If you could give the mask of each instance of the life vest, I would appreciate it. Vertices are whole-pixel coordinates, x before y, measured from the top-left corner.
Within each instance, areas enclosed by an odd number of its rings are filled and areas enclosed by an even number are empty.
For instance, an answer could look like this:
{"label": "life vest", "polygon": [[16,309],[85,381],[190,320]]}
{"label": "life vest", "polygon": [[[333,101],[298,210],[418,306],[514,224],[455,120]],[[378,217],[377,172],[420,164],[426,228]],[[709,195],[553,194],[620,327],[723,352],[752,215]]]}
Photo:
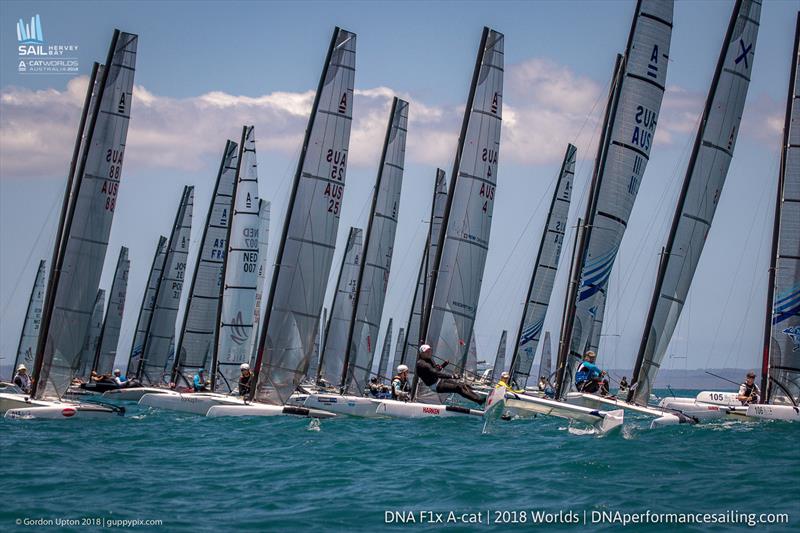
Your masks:
{"label": "life vest", "polygon": [[392,399],[398,399],[395,384],[396,380],[399,384],[399,392],[408,392],[410,387],[409,388],[408,380],[403,380],[398,375],[392,378],[391,395]]}

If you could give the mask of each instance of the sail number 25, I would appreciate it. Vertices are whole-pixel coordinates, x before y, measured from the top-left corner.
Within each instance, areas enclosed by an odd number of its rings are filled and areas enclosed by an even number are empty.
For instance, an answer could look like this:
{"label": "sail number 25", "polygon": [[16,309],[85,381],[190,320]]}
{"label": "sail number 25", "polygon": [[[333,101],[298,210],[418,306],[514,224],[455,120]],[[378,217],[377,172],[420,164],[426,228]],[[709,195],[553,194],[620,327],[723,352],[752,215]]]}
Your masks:
{"label": "sail number 25", "polygon": [[330,181],[326,186],[324,194],[327,199],[327,211],[335,215],[339,215],[343,193],[347,154],[342,151],[329,149],[326,154],[326,160],[330,165]]}

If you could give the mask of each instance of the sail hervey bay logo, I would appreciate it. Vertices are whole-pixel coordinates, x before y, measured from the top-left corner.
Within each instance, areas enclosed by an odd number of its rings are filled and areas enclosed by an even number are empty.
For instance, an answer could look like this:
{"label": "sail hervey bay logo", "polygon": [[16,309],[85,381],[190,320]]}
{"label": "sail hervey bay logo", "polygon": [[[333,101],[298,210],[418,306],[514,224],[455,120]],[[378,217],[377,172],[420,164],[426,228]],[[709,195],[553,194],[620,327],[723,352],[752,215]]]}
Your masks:
{"label": "sail hervey bay logo", "polygon": [[23,19],[19,19],[17,23],[17,32],[18,42],[25,45],[40,44],[44,44],[44,40],[41,23],[40,15],[37,14],[31,18],[30,23],[26,24]]}
{"label": "sail hervey bay logo", "polygon": [[18,56],[18,73],[29,73],[77,74],[79,70],[79,62],[76,56],[79,48],[76,44],[45,44],[40,14],[36,14],[27,22],[21,17],[16,23],[16,31],[18,42],[17,52]]}

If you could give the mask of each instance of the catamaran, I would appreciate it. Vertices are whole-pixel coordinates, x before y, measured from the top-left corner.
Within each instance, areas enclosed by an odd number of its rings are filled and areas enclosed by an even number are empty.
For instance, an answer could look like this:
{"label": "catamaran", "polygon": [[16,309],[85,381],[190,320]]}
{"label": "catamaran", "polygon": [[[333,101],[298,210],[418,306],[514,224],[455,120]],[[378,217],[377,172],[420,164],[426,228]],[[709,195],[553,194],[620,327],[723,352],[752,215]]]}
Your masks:
{"label": "catamaran", "polygon": [[71,383],[80,358],[84,334],[95,302],[117,200],[131,107],[138,39],[137,35],[114,30],[104,69],[94,64],[85,99],[57,229],[33,371],[32,400],[19,399],[18,407],[6,410],[6,418],[90,418],[121,414],[125,410],[112,406],[66,402],[61,400]]}
{"label": "catamaran", "polygon": [[287,405],[290,398],[307,374],[319,325],[326,285],[330,272],[344,190],[352,116],[355,66],[356,35],[337,27],[334,31],[316,94],[289,200],[259,340],[254,379],[248,404],[238,405],[217,405],[210,408],[206,416],[263,416],[292,415],[326,417],[332,413]]}

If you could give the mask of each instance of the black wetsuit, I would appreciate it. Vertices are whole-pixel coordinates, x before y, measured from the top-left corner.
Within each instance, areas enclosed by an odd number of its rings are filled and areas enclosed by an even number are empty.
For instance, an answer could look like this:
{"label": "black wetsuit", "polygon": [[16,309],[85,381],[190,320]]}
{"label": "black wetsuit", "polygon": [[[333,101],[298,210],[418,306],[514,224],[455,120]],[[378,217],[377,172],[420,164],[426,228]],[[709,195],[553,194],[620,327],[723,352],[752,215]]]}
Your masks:
{"label": "black wetsuit", "polygon": [[417,361],[416,366],[416,374],[427,386],[433,388],[438,393],[455,393],[480,405],[484,403],[485,399],[475,393],[467,384],[457,381],[454,375],[440,370],[439,368],[430,361],[420,357]]}
{"label": "black wetsuit", "polygon": [[238,383],[238,391],[240,397],[248,397],[250,390],[250,386],[253,374],[246,376],[240,376]]}

